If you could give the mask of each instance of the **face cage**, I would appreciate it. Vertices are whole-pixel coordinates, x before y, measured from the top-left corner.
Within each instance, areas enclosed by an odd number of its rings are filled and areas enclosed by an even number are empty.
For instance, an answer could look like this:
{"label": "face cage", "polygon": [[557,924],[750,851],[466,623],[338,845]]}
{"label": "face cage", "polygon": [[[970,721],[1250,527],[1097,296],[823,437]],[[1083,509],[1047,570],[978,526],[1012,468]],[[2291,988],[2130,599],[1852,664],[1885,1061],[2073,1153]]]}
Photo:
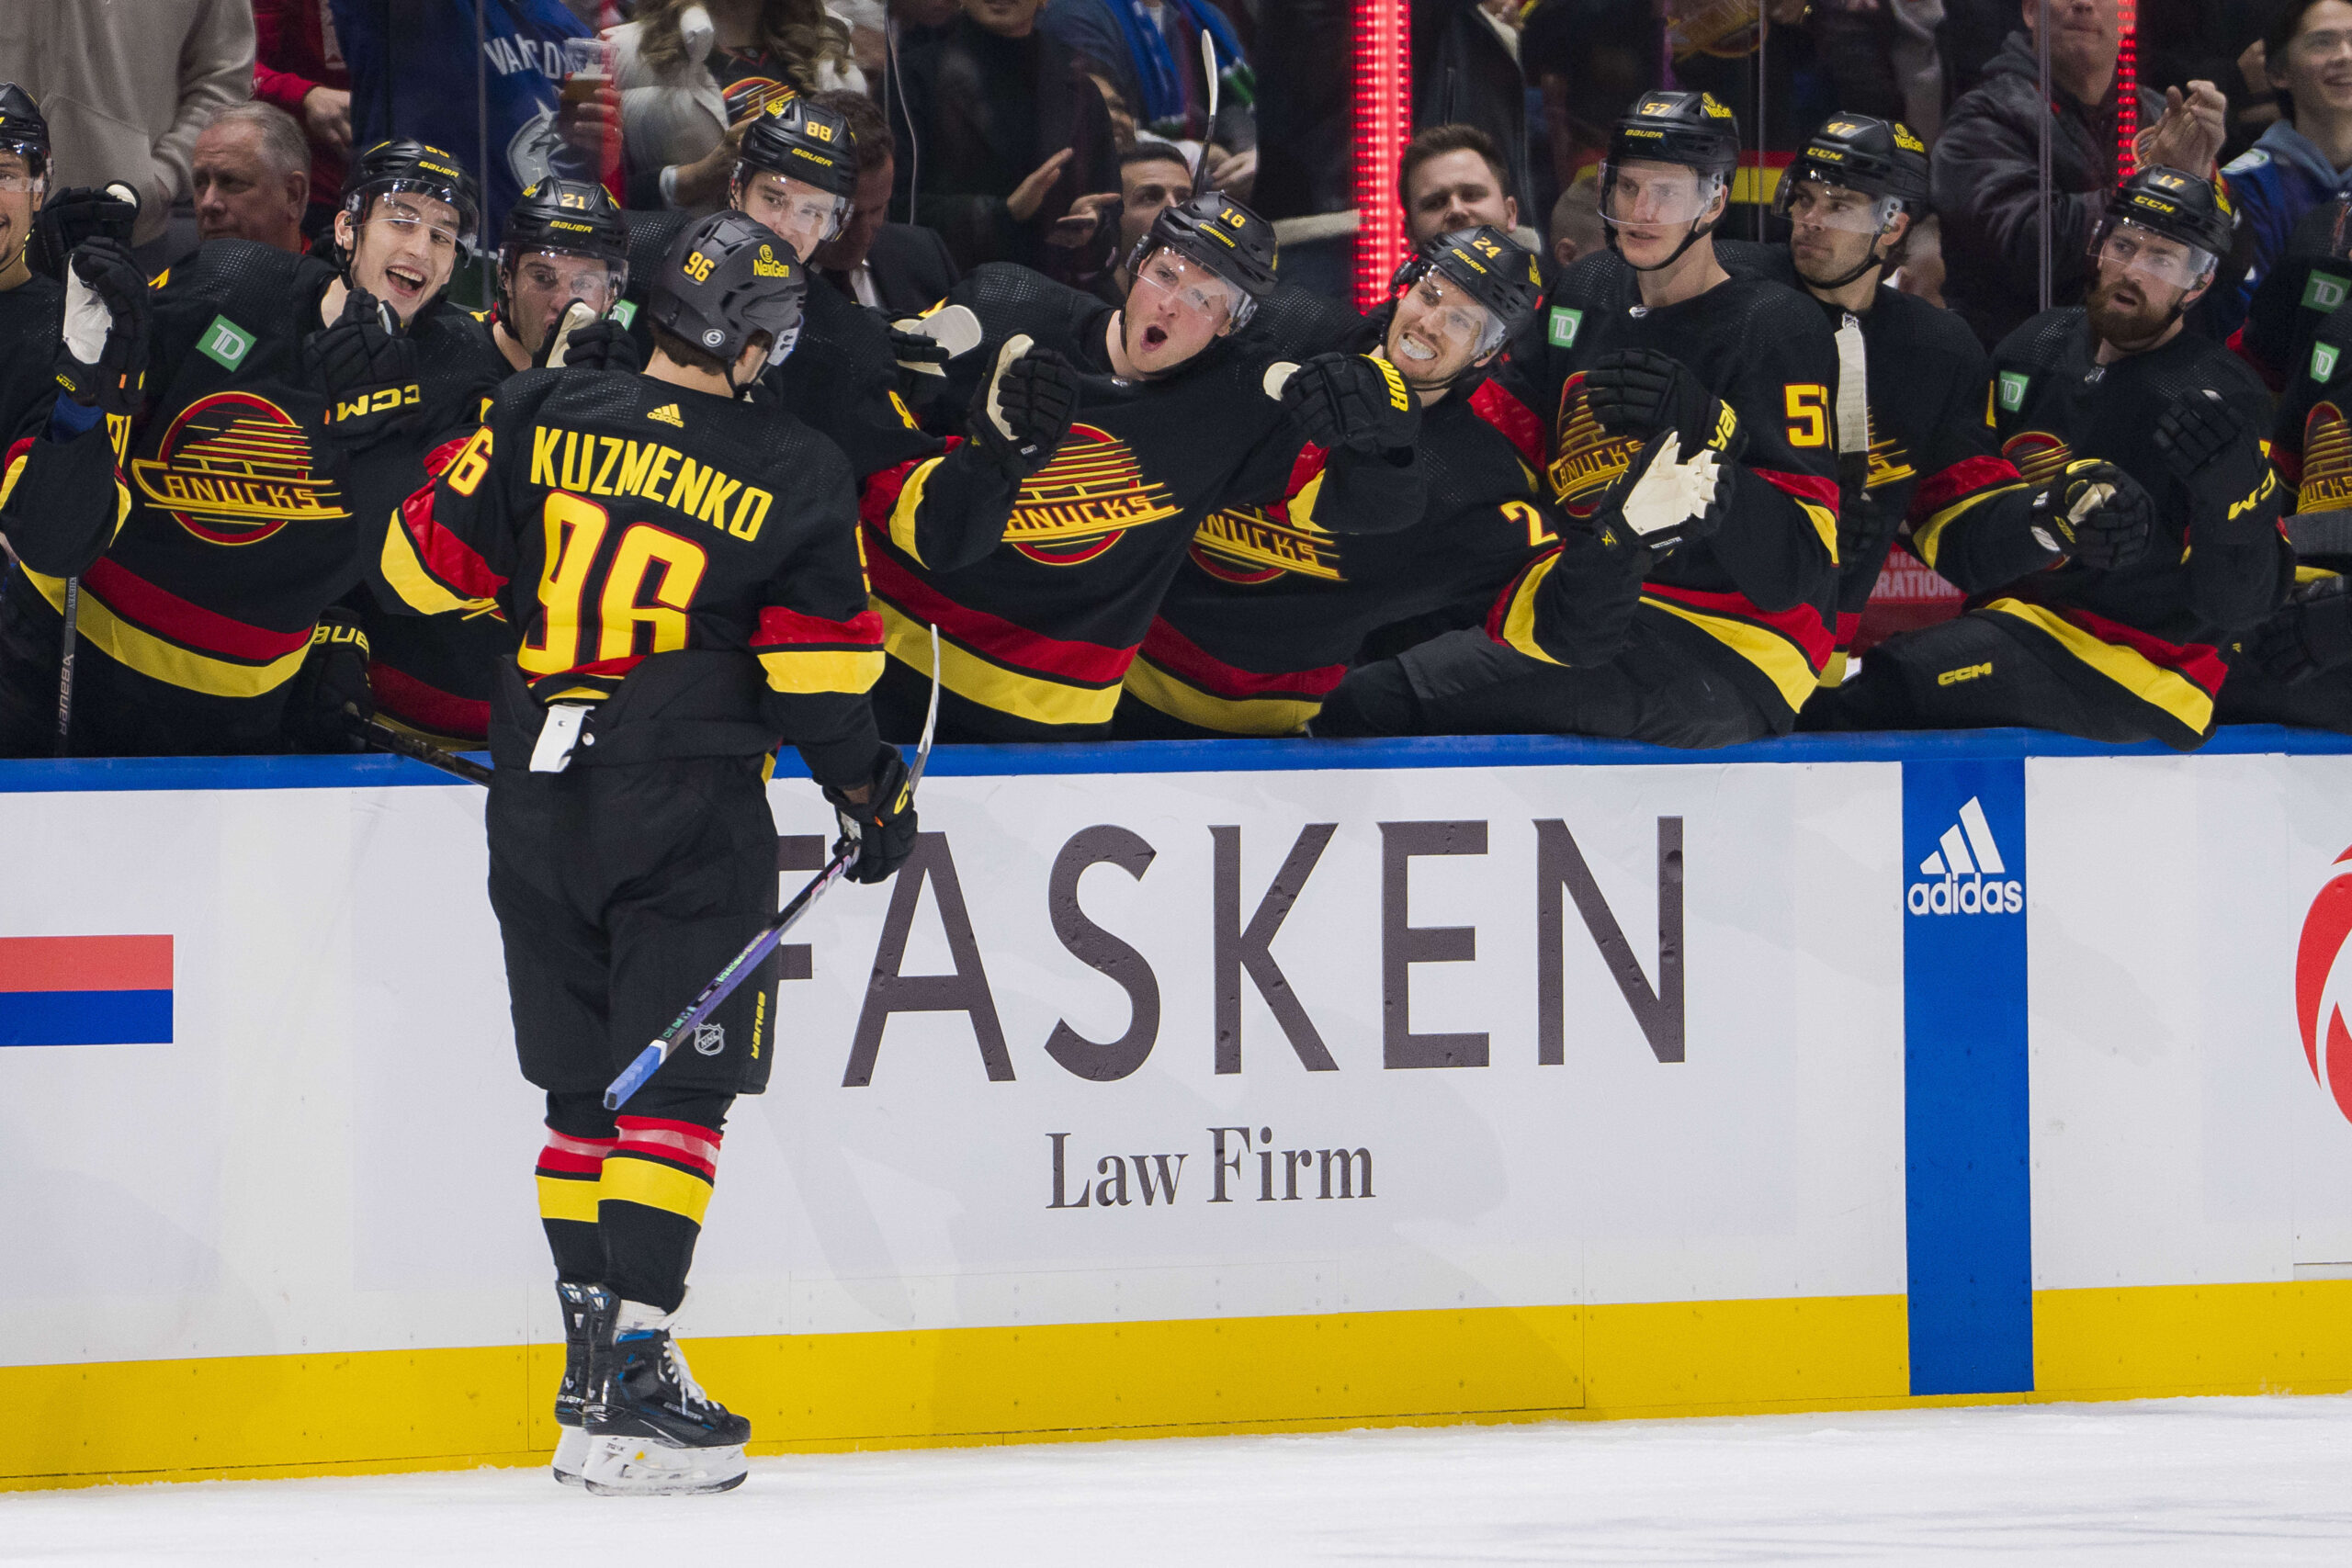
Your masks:
{"label": "face cage", "polygon": [[458,265],[462,266],[472,253],[478,234],[478,214],[460,191],[444,182],[409,178],[396,178],[373,182],[352,192],[345,202],[344,210],[350,217],[355,235],[355,251],[357,233],[368,220],[376,199],[390,195],[419,195],[443,203],[455,210],[458,221],[456,241]]}
{"label": "face cage", "polygon": [[1253,315],[1257,305],[1256,298],[1245,287],[1226,276],[1205,260],[1165,242],[1157,243],[1148,234],[1135,245],[1128,259],[1127,269],[1131,278],[1140,279],[1144,264],[1155,251],[1164,249],[1186,263],[1207,271],[1230,290],[1227,304],[1229,323],[1236,332],[1245,327]]}
{"label": "face cage", "polygon": [[[1775,191],[1771,208],[1773,215],[1793,224],[1800,222],[1840,232],[1883,235],[1894,218],[1905,209],[1902,199],[1890,195],[1874,195],[1809,173],[1804,176],[1781,178]],[[1839,189],[1871,197],[1870,206],[1851,215],[1826,215],[1800,219],[1792,212],[1793,194],[1798,186],[1809,184],[1830,189]]]}
{"label": "face cage", "polygon": [[1621,220],[1610,215],[1610,205],[1620,172],[1615,161],[1604,161],[1600,166],[1597,214],[1611,231],[1625,226],[1659,227],[1697,224],[1713,205],[1718,193],[1728,194],[1730,181],[1728,171],[1702,169],[1691,165],[1667,164],[1663,160],[1643,159],[1634,162],[1656,163],[1663,166],[1689,167],[1698,181],[1697,209],[1687,216]]}
{"label": "face cage", "polygon": [[[854,204],[852,197],[826,192],[807,181],[796,181],[808,188],[830,198],[833,204],[832,210],[816,243],[821,245],[831,242],[843,232]],[[730,206],[746,216],[753,216],[745,206],[752,181],[762,174],[771,174],[781,179],[793,181],[795,177],[781,171],[747,164],[739,164],[730,189]]]}
{"label": "face cage", "polygon": [[2130,263],[2119,263],[2126,271],[2154,279],[2187,292],[2210,281],[2218,270],[2218,256],[2202,246],[2161,234],[2128,219],[2109,216],[2094,231],[2086,254],[2095,278],[2106,246],[2118,230],[2128,228],[2138,233],[2184,245],[2199,269],[2185,284],[2166,275]]}

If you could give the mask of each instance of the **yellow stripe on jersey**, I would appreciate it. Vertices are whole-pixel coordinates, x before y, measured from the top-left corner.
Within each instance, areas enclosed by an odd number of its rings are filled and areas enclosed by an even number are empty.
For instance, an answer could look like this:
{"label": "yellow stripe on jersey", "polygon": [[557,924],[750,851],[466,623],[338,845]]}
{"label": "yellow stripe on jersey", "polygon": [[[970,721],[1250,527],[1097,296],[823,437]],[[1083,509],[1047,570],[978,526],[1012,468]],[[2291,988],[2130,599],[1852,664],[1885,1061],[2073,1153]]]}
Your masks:
{"label": "yellow stripe on jersey", "polygon": [[[1102,688],[1076,685],[997,665],[966,649],[943,632],[939,643],[941,682],[944,688],[981,705],[1035,723],[1048,725],[1090,725],[1109,722],[1122,689],[1116,684]],[[877,595],[870,603],[885,622],[888,654],[927,675],[931,668],[932,648],[930,626],[910,620]]]}
{"label": "yellow stripe on jersey", "polygon": [[2202,734],[2212,722],[2213,703],[2207,692],[2180,673],[2155,664],[2134,649],[2104,641],[2046,607],[2007,598],[1995,600],[1984,606],[1986,611],[2017,618],[2041,629],[2077,660],[2125,689],[2131,695],[2166,713],[2192,730]]}
{"label": "yellow stripe on jersey", "polygon": [[[178,646],[119,617],[85,585],[79,598],[77,622],[80,636],[104,654],[135,671],[167,684],[211,695],[232,698],[254,697],[277,689],[298,672],[309,650],[307,644],[265,664],[252,665],[212,658]],[[65,600],[64,580],[25,570],[24,576],[62,616]]]}
{"label": "yellow stripe on jersey", "polygon": [[944,458],[933,458],[921,463],[907,477],[891,512],[888,531],[892,543],[920,565],[925,565],[916,544],[917,515],[928,479]]}
{"label": "yellow stripe on jersey", "polygon": [[401,512],[397,509],[392,513],[379,561],[384,579],[411,608],[424,615],[460,612],[476,615],[496,607],[496,600],[464,597],[452,591],[426,568],[403,521]]}
{"label": "yellow stripe on jersey", "polygon": [[763,651],[756,655],[765,671],[769,689],[784,694],[812,694],[832,693],[857,694],[868,692],[880,678],[885,667],[885,656],[880,649],[790,649]]}
{"label": "yellow stripe on jersey", "polygon": [[1201,728],[1232,735],[1276,737],[1297,734],[1322,706],[1319,700],[1270,697],[1233,699],[1207,693],[1159,666],[1147,656],[1139,655],[1128,670],[1124,689],[1154,709]]}
{"label": "yellow stripe on jersey", "polygon": [[1801,498],[1792,497],[1815,527],[1824,545],[1833,566],[1838,564],[1837,513],[1830,509]]}
{"label": "yellow stripe on jersey", "polygon": [[1673,615],[1715,637],[1770,678],[1792,711],[1800,710],[1812,692],[1817,689],[1818,677],[1803,652],[1795,645],[1777,632],[1741,620],[1711,615],[1645,594],[1640,604]]}
{"label": "yellow stripe on jersey", "polygon": [[594,1224],[597,1222],[601,1184],[599,1179],[557,1177],[541,1174],[537,1176],[539,1216],[544,1220],[560,1220]]}
{"label": "yellow stripe on jersey", "polygon": [[713,1190],[711,1184],[695,1175],[673,1166],[616,1154],[605,1158],[596,1190],[599,1201],[626,1201],[678,1214],[700,1225]]}
{"label": "yellow stripe on jersey", "polygon": [[1562,558],[1556,550],[1529,570],[1516,585],[1502,627],[1504,640],[1515,649],[1530,657],[1556,666],[1561,662],[1544,651],[1535,635],[1537,592]]}
{"label": "yellow stripe on jersey", "polygon": [[1935,513],[1915,532],[1913,542],[1920,557],[1931,570],[1935,568],[1940,547],[1940,536],[1947,527],[1974,507],[1992,499],[2028,488],[2024,483],[1981,490],[1962,496]]}

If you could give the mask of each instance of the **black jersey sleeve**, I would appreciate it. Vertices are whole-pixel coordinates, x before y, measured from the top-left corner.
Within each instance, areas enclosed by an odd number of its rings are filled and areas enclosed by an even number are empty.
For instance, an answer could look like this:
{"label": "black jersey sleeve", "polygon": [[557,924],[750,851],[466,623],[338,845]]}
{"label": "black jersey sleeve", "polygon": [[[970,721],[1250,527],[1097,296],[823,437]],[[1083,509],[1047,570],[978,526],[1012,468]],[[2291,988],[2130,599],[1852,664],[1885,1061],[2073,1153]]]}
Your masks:
{"label": "black jersey sleeve", "polygon": [[1834,435],[1834,394],[1839,367],[1834,340],[1817,309],[1794,292],[1779,290],[1763,301],[1748,324],[1750,350],[1721,395],[1747,430],[1747,443],[1740,461],[1725,469],[1733,492],[1724,527],[1709,541],[1715,558],[1745,597],[1768,613],[1785,611],[1834,592],[1838,497]]}
{"label": "black jersey sleeve", "polygon": [[1487,620],[1489,637],[1544,662],[1566,666],[1591,666],[1608,662],[1623,649],[1641,593],[1646,551],[1609,549],[1589,526],[1564,519],[1545,505],[1541,510],[1561,539],[1558,547],[1531,561],[1498,594]]}
{"label": "black jersey sleeve", "polygon": [[446,441],[428,455],[423,465],[431,477],[392,509],[367,575],[383,606],[419,615],[492,613],[502,606],[519,564],[515,500],[527,478],[531,425],[539,406],[561,373],[534,370],[506,382],[492,403],[485,421],[464,438]]}
{"label": "black jersey sleeve", "polygon": [[30,570],[50,576],[77,576],[106,552],[130,515],[132,502],[121,468],[131,422],[125,416],[104,416],[76,434],[51,428],[51,400],[40,400],[22,414],[19,428],[0,448],[0,534]]}
{"label": "black jersey sleeve", "polygon": [[1904,543],[1920,560],[1968,592],[1988,591],[2047,564],[2050,552],[2030,534],[2030,507],[2036,491],[2001,453],[1994,432],[1993,368],[1973,337],[1965,333],[1966,371],[1957,376],[1917,465],[1920,474],[1905,522]]}
{"label": "black jersey sleeve", "polygon": [[[2252,626],[2278,608],[2292,581],[2293,554],[2279,523],[2289,491],[2268,461],[2270,443],[2262,437],[2272,412],[2250,374],[2240,371],[2215,388],[2245,421],[2245,450],[2237,454],[2233,468],[2252,477],[2250,488],[2236,495],[2199,482],[2183,486],[2191,508],[2183,543],[2190,606],[2201,618],[2220,627],[2239,628]],[[2237,372],[2239,367],[2216,353],[2224,367]]]}
{"label": "black jersey sleeve", "polygon": [[763,603],[748,645],[763,671],[763,716],[774,731],[796,746],[819,783],[848,789],[869,778],[879,742],[867,693],[883,671],[884,626],[870,606],[853,517],[858,502],[847,468],[819,463],[778,495],[792,510],[778,521],[798,541],[762,590]]}

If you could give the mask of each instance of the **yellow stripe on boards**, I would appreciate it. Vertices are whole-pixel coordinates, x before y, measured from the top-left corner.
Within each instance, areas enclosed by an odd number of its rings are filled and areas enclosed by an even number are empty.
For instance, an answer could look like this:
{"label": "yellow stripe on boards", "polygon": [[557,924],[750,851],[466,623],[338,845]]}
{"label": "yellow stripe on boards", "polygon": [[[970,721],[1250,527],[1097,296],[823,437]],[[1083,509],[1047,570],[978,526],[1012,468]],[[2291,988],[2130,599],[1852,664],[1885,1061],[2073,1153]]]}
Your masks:
{"label": "yellow stripe on boards", "polygon": [[2036,1292],[2034,1303],[2036,1390],[2045,1398],[2122,1398],[2161,1393],[2324,1393],[2352,1390],[2352,1280],[2315,1280],[2294,1281]]}
{"label": "yellow stripe on boards", "polygon": [[2212,697],[2185,676],[2155,664],[2132,649],[2109,643],[2043,606],[2006,598],[1990,601],[1984,609],[2030,624],[2060,644],[2067,653],[2118,685],[2137,699],[2166,712],[2188,728],[2202,733],[2213,721]]}
{"label": "yellow stripe on boards", "polygon": [[607,1156],[604,1163],[598,1191],[599,1201],[627,1201],[682,1215],[699,1225],[703,1221],[713,1188],[700,1178],[668,1165],[632,1157],[624,1153]]}
{"label": "yellow stripe on boards", "polygon": [[[1069,684],[1011,671],[971,653],[943,633],[938,642],[942,686],[975,703],[1032,722],[1048,725],[1089,725],[1109,722],[1122,689],[1116,684],[1102,688]],[[933,644],[929,626],[913,621],[877,595],[869,602],[884,620],[888,653],[929,678]]]}
{"label": "yellow stripe on boards", "polygon": [[1239,736],[1295,736],[1321,708],[1319,700],[1271,697],[1231,699],[1205,692],[1139,655],[1130,666],[1124,684],[1126,691],[1154,709],[1200,728]]}

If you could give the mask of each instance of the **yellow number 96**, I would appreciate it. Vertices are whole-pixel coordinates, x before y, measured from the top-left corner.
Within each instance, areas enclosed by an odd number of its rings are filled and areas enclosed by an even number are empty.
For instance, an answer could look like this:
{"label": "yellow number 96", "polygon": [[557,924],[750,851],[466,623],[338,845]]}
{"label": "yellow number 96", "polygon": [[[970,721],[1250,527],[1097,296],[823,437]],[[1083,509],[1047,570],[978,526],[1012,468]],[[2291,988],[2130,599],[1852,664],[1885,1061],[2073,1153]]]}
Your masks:
{"label": "yellow number 96", "polygon": [[689,255],[683,266],[684,274],[697,283],[707,281],[715,266],[715,261],[699,251],[695,251]]}

